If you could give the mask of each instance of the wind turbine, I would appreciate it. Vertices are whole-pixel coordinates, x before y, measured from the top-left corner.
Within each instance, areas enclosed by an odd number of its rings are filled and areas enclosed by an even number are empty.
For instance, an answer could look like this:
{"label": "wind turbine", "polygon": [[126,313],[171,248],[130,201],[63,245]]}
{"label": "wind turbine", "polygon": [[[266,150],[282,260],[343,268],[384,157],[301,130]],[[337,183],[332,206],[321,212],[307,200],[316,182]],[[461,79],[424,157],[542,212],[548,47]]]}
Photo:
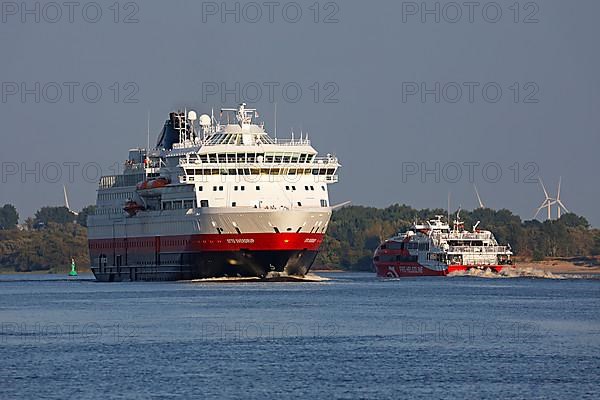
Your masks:
{"label": "wind turbine", "polygon": [[570,212],[562,202],[560,199],[561,184],[562,178],[563,177],[559,177],[558,187],[557,194],[555,201],[555,204],[557,204],[557,219],[560,219],[561,215],[561,207],[565,212],[569,213]]}
{"label": "wind turbine", "polygon": [[63,184],[64,202],[65,203],[64,206],[72,213],[76,216],[78,215],[78,213],[70,209],[67,193],[66,188],[67,187]]}
{"label": "wind turbine", "polygon": [[475,184],[473,184],[473,185],[478,202],[479,206],[479,208],[485,208],[485,206],[482,201],[479,194],[478,190]]}
{"label": "wind turbine", "polygon": [[547,219],[550,220],[551,218],[551,207],[552,205],[557,203],[557,201],[549,196],[541,178],[538,178],[539,181],[542,187],[545,197],[545,198],[541,204],[537,209],[537,210],[533,218],[535,219],[539,213],[543,208],[547,208]]}

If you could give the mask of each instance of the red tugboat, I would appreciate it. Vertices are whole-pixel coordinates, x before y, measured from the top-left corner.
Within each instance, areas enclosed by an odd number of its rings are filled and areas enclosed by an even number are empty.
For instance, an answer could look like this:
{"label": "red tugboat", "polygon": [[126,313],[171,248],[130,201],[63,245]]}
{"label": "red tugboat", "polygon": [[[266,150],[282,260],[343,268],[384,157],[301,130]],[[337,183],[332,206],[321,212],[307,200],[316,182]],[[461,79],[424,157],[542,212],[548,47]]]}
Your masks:
{"label": "red tugboat", "polygon": [[397,235],[388,239],[377,248],[374,254],[373,262],[378,277],[391,278],[418,276],[444,276],[454,272],[473,269],[490,270],[498,273],[503,269],[512,266],[510,246],[500,246],[490,231],[478,229],[479,220],[470,232],[464,229],[464,224],[460,219],[459,209],[452,228],[439,215],[425,224],[414,224],[411,230]]}

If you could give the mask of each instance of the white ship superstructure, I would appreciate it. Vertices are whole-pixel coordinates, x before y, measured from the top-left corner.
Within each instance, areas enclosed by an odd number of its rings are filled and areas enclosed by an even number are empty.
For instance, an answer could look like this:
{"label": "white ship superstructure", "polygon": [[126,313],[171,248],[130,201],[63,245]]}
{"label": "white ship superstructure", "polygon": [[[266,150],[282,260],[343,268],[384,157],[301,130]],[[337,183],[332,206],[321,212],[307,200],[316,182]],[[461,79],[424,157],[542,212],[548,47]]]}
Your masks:
{"label": "white ship superstructure", "polygon": [[269,137],[263,125],[255,123],[256,110],[241,104],[238,109],[221,109],[228,122],[223,124],[212,115],[197,116],[194,111],[171,113],[162,130],[156,148],[150,151],[143,149],[130,150],[123,174],[101,177],[96,212],[88,221],[92,269],[99,280],[184,279],[223,276],[266,276],[270,271],[304,275],[313,263],[331,215],[327,185],[337,182],[338,159],[332,155],[318,156],[307,135],[285,140]]}

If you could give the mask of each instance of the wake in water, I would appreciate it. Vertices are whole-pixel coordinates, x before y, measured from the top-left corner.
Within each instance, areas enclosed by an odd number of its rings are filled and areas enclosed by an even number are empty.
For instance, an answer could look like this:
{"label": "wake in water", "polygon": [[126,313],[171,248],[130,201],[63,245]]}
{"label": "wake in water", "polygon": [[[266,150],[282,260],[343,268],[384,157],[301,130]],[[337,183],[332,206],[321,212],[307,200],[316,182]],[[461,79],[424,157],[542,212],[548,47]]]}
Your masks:
{"label": "wake in water", "polygon": [[288,275],[284,273],[275,272],[271,272],[263,279],[256,277],[223,277],[215,278],[195,279],[191,282],[206,283],[217,283],[250,282],[323,282],[332,280],[329,278],[320,276],[310,273],[303,276],[292,275]]}
{"label": "wake in water", "polygon": [[584,276],[571,274],[557,274],[547,271],[530,267],[526,267],[524,268],[505,268],[498,273],[494,272],[488,268],[484,270],[474,268],[466,271],[459,271],[453,272],[447,275],[449,277],[461,277],[466,276],[484,278],[530,278],[553,279],[584,279]]}

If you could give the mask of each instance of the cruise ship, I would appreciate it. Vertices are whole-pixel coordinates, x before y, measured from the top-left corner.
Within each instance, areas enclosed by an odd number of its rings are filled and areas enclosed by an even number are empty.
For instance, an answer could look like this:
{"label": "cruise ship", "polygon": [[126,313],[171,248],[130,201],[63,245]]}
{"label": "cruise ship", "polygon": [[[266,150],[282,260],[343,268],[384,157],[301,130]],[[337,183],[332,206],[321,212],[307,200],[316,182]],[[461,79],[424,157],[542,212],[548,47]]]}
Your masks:
{"label": "cruise ship", "polygon": [[509,245],[499,245],[491,231],[479,229],[480,221],[474,225],[471,231],[466,230],[460,216],[460,209],[454,221],[452,228],[439,215],[423,224],[414,224],[411,229],[388,239],[378,246],[374,253],[373,262],[378,277],[387,278],[392,278],[422,276],[445,276],[451,273],[467,271],[471,269],[489,270],[495,272],[500,272],[503,268],[512,267],[512,252]]}
{"label": "cruise ship", "polygon": [[263,123],[256,122],[258,112],[242,103],[239,107],[222,109],[217,119],[213,112],[199,116],[193,111],[172,111],[161,130],[155,149],[131,149],[122,174],[102,177],[98,185],[96,213],[88,217],[89,248],[92,271],[98,281],[185,280],[219,277],[266,277],[279,274],[303,276],[310,270],[322,242],[331,216],[332,208],[329,202],[329,185],[338,181],[337,171],[340,165],[335,155],[318,156],[307,135],[284,140],[269,136]]}

